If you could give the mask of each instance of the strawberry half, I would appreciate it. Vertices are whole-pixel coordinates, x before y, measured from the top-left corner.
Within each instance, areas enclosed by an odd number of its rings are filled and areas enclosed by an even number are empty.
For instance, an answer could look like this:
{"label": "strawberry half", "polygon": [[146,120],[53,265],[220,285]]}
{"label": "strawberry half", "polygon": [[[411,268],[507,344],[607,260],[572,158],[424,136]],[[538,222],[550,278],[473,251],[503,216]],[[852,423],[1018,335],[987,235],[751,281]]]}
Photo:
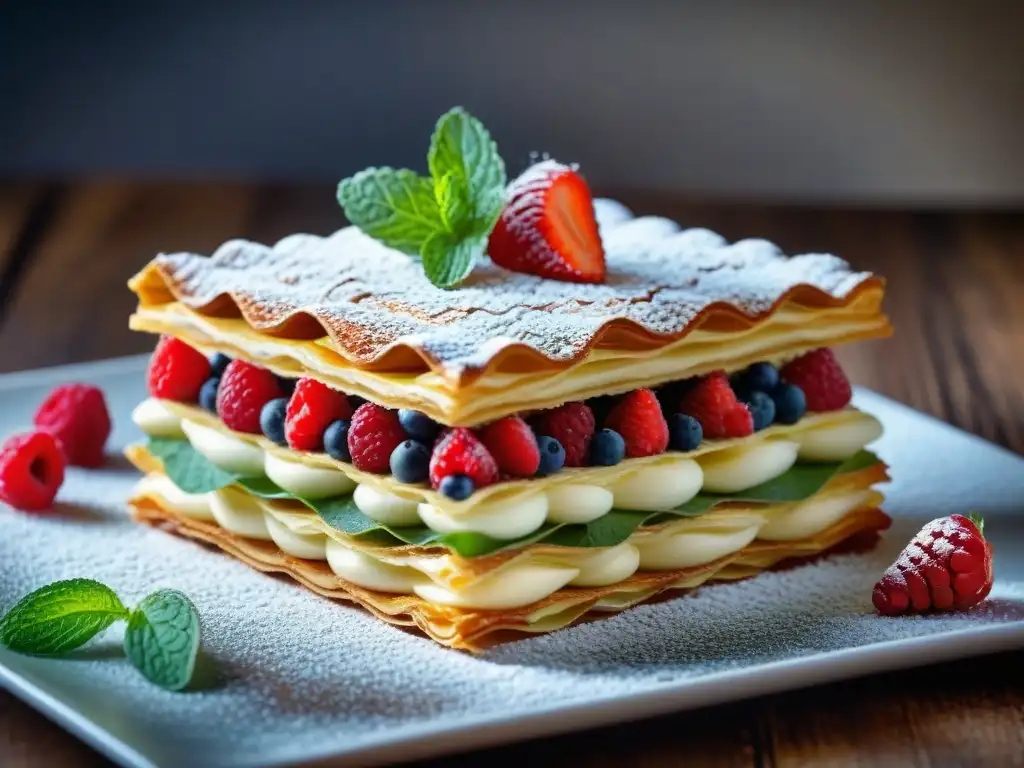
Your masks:
{"label": "strawberry half", "polygon": [[509,270],[570,282],[599,283],[604,281],[606,272],[604,252],[595,216],[591,193],[584,179],[571,168],[551,160],[533,165],[509,185],[507,204],[489,238],[488,252],[493,262]]}

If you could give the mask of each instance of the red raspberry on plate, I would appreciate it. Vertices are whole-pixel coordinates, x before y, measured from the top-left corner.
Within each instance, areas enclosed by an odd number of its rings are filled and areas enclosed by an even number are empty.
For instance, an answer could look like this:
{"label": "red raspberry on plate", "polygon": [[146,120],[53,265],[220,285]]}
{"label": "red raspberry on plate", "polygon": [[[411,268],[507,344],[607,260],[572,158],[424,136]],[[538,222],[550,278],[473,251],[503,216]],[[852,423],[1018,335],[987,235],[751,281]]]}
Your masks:
{"label": "red raspberry on plate", "polygon": [[43,431],[12,436],[0,448],[0,500],[17,509],[24,511],[41,511],[50,508],[63,482],[66,460],[54,436]]}
{"label": "red raspberry on plate", "polygon": [[634,458],[660,454],[666,450],[669,440],[669,430],[656,395],[649,389],[639,389],[625,395],[611,411],[606,419],[605,426],[619,433],[625,442],[627,457]]}
{"label": "red raspberry on plate", "polygon": [[753,433],[753,418],[748,408],[742,403],[738,401],[724,371],[715,371],[700,379],[682,396],[678,407],[679,411],[696,419],[701,425],[704,438],[719,439],[749,436]]}
{"label": "red raspberry on plate", "polygon": [[200,389],[211,373],[210,362],[204,355],[179,339],[165,336],[161,338],[150,360],[147,373],[148,391],[153,397],[184,402],[197,402]]}
{"label": "red raspberry on plate", "polygon": [[992,546],[983,536],[983,524],[980,519],[956,514],[931,521],[919,531],[874,587],[872,598],[875,607],[882,615],[896,615],[929,611],[964,610],[984,600],[990,592],[993,582]]}
{"label": "red raspberry on plate", "polygon": [[545,411],[539,414],[536,421],[538,434],[552,437],[558,440],[565,450],[565,459],[564,466],[573,467],[585,466],[588,461],[590,446],[596,427],[595,419],[591,408],[582,402],[571,402],[554,409]]}
{"label": "red raspberry on plate", "polygon": [[323,447],[323,436],[326,429],[332,422],[343,419],[348,420],[352,414],[352,410],[344,393],[337,391],[314,379],[302,378],[297,383],[287,405],[285,421],[285,436],[288,444],[292,449],[302,451],[321,451]]}
{"label": "red raspberry on plate", "polygon": [[477,489],[494,483],[498,478],[498,465],[489,451],[469,428],[459,427],[451,430],[440,443],[435,446],[430,460],[430,479],[432,487],[437,489],[445,477],[453,475],[464,475],[470,478]]}
{"label": "red raspberry on plate", "polygon": [[59,386],[52,391],[36,412],[34,422],[36,427],[51,434],[55,437],[69,464],[82,467],[98,467],[103,463],[105,445],[111,431],[111,421],[103,393],[97,387],[85,384],[72,383]]}
{"label": "red raspberry on plate", "polygon": [[256,434],[261,433],[260,412],[264,405],[271,400],[281,397],[283,393],[276,377],[268,370],[236,358],[227,365],[217,391],[216,410],[224,424],[235,431]]}
{"label": "red raspberry on plate", "polygon": [[533,165],[509,185],[507,195],[508,201],[489,238],[488,253],[494,263],[511,270],[563,281],[597,283],[604,281],[606,270],[604,250],[596,221],[591,193],[585,181],[575,170],[551,160]]}
{"label": "red raspberry on plate", "polygon": [[390,457],[395,448],[407,439],[396,412],[368,402],[359,406],[352,415],[347,438],[352,462],[358,469],[378,474],[390,474]]}
{"label": "red raspberry on plate", "polygon": [[852,396],[851,385],[830,348],[819,348],[794,359],[781,368],[780,374],[784,380],[801,388],[806,398],[807,410],[811,412],[820,412],[838,410],[843,408],[850,403]]}
{"label": "red raspberry on plate", "polygon": [[482,431],[481,440],[496,462],[501,471],[516,477],[530,477],[536,474],[540,461],[540,455],[536,439],[530,427],[518,416],[508,416],[490,424]]}

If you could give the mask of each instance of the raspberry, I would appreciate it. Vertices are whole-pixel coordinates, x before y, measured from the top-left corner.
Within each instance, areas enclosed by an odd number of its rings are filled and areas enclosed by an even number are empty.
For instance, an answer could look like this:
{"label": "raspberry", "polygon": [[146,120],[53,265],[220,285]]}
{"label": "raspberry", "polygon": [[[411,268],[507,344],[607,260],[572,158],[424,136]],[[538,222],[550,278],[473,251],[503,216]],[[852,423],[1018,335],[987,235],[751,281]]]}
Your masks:
{"label": "raspberry", "polygon": [[578,467],[587,465],[590,446],[595,430],[596,424],[592,410],[586,404],[579,402],[572,402],[551,410],[542,412],[537,418],[537,433],[553,437],[558,440],[565,450],[565,466]]}
{"label": "raspberry", "polygon": [[608,415],[605,426],[621,434],[625,442],[627,457],[634,458],[659,454],[666,450],[669,440],[668,426],[655,393],[649,389],[639,389],[625,395]]}
{"label": "raspberry", "polygon": [[992,547],[983,536],[983,522],[979,519],[955,514],[931,521],[919,531],[874,587],[872,598],[875,607],[882,615],[896,615],[929,611],[964,610],[986,599],[993,584]]}
{"label": "raspberry", "polygon": [[475,488],[480,488],[494,483],[498,477],[498,466],[491,454],[470,429],[461,427],[452,429],[434,448],[430,464],[430,482],[436,490],[447,476],[462,475],[470,478]]}
{"label": "raspberry", "polygon": [[352,416],[348,431],[347,441],[352,462],[358,469],[378,474],[388,474],[390,470],[390,456],[397,446],[407,439],[399,421],[397,412],[372,403],[364,403],[357,408]]}
{"label": "raspberry", "polygon": [[699,380],[682,398],[679,404],[679,411],[695,418],[701,425],[704,438],[717,439],[749,436],[753,433],[753,420],[749,409],[738,401],[723,371],[716,371]]}
{"label": "raspberry", "polygon": [[150,360],[147,375],[148,391],[153,397],[184,402],[195,402],[203,384],[210,375],[211,365],[205,356],[181,340],[171,337],[162,337],[157,346]]}
{"label": "raspberry", "polygon": [[54,389],[35,413],[34,422],[36,427],[51,434],[55,437],[69,464],[84,467],[98,467],[103,463],[105,445],[111,431],[111,421],[102,390],[90,385],[73,383],[60,386]]}
{"label": "raspberry", "polygon": [[63,481],[66,461],[55,437],[44,430],[10,437],[0,448],[0,499],[14,508],[24,511],[40,511],[50,508]]}
{"label": "raspberry", "polygon": [[508,416],[489,425],[482,431],[481,438],[484,445],[492,455],[501,471],[515,477],[530,477],[536,474],[540,461],[540,455],[535,436],[529,426],[519,416]]}
{"label": "raspberry", "polygon": [[345,394],[335,390],[314,379],[302,378],[298,382],[288,402],[285,421],[285,435],[289,446],[293,449],[303,451],[321,451],[323,447],[323,437],[325,429],[333,422],[339,420],[348,420],[353,414]]}
{"label": "raspberry", "polygon": [[226,366],[217,394],[216,403],[217,412],[226,426],[236,431],[257,434],[261,433],[260,418],[261,410],[266,403],[282,396],[280,385],[276,377],[269,371],[237,358]]}
{"label": "raspberry", "polygon": [[850,383],[830,348],[819,348],[803,355],[787,363],[781,370],[781,375],[784,380],[801,388],[805,394],[807,411],[818,412],[838,410],[850,403],[852,396]]}

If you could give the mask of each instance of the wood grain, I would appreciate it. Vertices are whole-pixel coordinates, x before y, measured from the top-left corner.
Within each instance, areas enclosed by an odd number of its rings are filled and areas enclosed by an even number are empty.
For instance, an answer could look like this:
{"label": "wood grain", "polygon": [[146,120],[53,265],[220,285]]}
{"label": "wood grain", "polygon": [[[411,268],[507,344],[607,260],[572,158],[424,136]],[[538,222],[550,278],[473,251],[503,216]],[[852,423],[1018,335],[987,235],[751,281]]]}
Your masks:
{"label": "wood grain", "polygon": [[[1019,452],[1024,451],[1024,216],[1017,212],[924,212],[725,205],[640,194],[621,194],[633,210],[668,216],[686,225],[710,227],[731,240],[758,236],[774,241],[786,252],[835,251],[859,268],[882,272],[888,280],[887,309],[898,332],[892,339],[853,345],[839,351],[852,380]],[[231,236],[268,242],[297,231],[326,234],[344,223],[329,185],[299,187],[241,184],[162,184],[104,181],[65,185],[0,184],[0,294],[8,298],[0,327],[0,371],[120,355],[150,348],[153,340],[128,332],[124,321],[133,304],[125,280],[157,252],[184,249],[209,251]],[[728,766],[1024,765],[1024,653],[1013,653],[842,683],[688,714],[681,714],[421,763],[432,768],[489,764],[672,766],[682,764]],[[6,693],[0,693],[0,765],[105,765],[104,759]]]}

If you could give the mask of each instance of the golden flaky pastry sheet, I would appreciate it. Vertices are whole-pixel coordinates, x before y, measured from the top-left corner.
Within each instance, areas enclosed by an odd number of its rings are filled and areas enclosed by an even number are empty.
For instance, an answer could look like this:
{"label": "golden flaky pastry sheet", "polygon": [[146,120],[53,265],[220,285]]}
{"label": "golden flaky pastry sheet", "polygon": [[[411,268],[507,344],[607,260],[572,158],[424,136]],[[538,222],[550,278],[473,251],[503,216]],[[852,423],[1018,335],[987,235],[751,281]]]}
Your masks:
{"label": "golden flaky pastry sheet", "polygon": [[190,519],[158,504],[151,498],[139,498],[129,501],[136,519],[212,545],[263,572],[284,574],[324,597],[354,602],[390,624],[416,628],[440,644],[467,651],[478,651],[489,645],[526,633],[550,632],[580,621],[623,610],[672,590],[691,589],[711,580],[730,580],[750,576],[790,558],[808,557],[829,550],[852,537],[885,529],[891,521],[879,508],[857,509],[820,534],[798,542],[755,542],[741,551],[700,567],[661,572],[642,572],[619,584],[595,588],[565,588],[532,605],[506,611],[488,611],[453,608],[429,603],[418,597],[374,592],[338,578],[324,563],[287,556],[271,543],[241,538],[212,523]]}
{"label": "golden flaky pastry sheet", "polygon": [[[259,337],[312,342],[339,365],[409,376],[430,371],[455,388],[467,386],[488,371],[525,374],[563,370],[594,352],[641,354],[666,348],[699,329],[723,342],[769,323],[775,316],[785,314],[787,329],[804,328],[804,347],[889,334],[889,325],[881,310],[883,279],[852,271],[844,261],[831,255],[811,254],[788,257],[766,240],[746,240],[731,244],[706,229],[682,229],[670,220],[654,217],[634,218],[617,203],[595,201],[608,263],[608,280],[599,286],[567,283],[506,271],[484,260],[458,289],[440,290],[429,283],[418,264],[349,226],[325,238],[297,234],[270,246],[239,240],[224,243],[211,258],[189,253],[159,255],[129,282],[141,302],[132,327],[157,332],[173,332],[174,325],[160,311],[169,307],[187,309],[209,318],[238,321]],[[770,334],[758,346],[758,354],[774,347],[779,355],[799,351],[796,337],[773,339]],[[235,333],[240,351],[258,357],[254,339]]]}

